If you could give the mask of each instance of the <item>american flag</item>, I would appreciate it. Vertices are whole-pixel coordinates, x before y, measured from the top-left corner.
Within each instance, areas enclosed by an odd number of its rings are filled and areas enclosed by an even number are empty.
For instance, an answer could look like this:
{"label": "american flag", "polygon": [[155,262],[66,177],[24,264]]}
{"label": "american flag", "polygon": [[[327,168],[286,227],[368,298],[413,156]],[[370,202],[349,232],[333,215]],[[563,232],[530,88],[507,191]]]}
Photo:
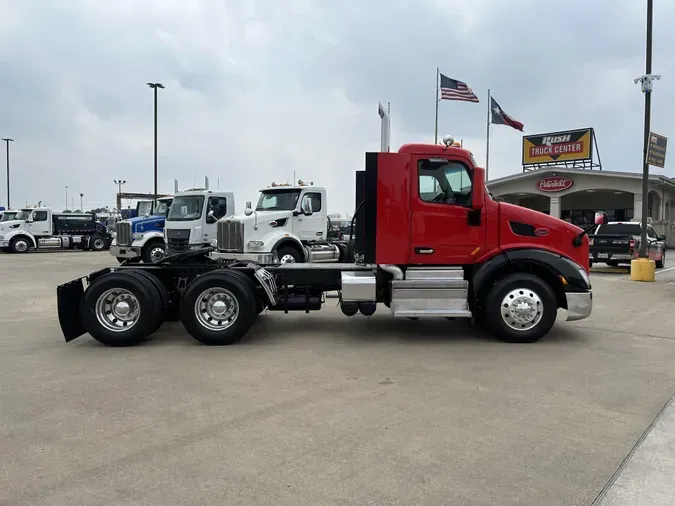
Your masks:
{"label": "american flag", "polygon": [[440,87],[441,95],[440,100],[457,100],[478,103],[479,99],[465,83],[448,77],[440,73]]}

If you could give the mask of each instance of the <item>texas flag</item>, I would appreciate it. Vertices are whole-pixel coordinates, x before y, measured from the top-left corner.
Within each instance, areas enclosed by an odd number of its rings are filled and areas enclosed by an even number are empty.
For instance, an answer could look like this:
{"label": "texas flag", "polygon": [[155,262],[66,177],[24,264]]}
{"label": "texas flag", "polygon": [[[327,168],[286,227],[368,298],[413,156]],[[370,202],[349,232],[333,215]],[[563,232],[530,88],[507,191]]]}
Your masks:
{"label": "texas flag", "polygon": [[499,105],[491,96],[491,123],[496,124],[506,125],[523,132],[524,125],[520,122],[515,120],[505,113]]}

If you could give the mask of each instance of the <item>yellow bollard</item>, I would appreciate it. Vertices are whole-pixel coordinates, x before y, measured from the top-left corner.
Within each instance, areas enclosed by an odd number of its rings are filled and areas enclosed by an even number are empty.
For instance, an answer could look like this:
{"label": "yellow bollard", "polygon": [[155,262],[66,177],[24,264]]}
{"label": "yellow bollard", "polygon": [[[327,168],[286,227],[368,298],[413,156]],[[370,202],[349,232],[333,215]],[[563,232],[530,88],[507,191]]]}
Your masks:
{"label": "yellow bollard", "polygon": [[645,258],[632,259],[631,264],[630,279],[634,281],[651,282],[655,282],[655,261]]}

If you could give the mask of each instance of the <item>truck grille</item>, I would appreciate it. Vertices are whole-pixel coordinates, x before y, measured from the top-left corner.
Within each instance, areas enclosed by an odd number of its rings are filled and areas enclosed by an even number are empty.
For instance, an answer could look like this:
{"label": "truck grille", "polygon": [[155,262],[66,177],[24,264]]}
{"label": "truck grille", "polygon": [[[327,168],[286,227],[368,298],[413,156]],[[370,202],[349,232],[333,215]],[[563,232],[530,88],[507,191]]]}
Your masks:
{"label": "truck grille", "polygon": [[230,219],[218,222],[217,235],[217,248],[222,251],[239,252],[244,252],[244,222],[237,220],[228,220]]}
{"label": "truck grille", "polygon": [[168,248],[172,254],[184,252],[188,249],[190,237],[190,229],[172,229],[170,228],[166,230],[166,243]]}
{"label": "truck grille", "polygon": [[121,221],[116,224],[116,241],[118,245],[125,246],[129,246],[132,242],[131,223],[125,221]]}

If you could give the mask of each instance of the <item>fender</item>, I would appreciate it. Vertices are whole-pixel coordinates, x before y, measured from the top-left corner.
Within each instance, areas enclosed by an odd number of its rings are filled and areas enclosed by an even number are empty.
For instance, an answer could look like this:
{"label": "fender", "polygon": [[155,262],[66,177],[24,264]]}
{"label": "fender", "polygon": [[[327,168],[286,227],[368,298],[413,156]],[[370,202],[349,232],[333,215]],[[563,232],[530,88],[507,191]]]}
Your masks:
{"label": "fender", "polygon": [[270,250],[272,252],[276,252],[278,248],[284,243],[291,243],[297,246],[302,253],[306,262],[308,259],[308,254],[304,246],[298,239],[294,237],[289,235],[290,236],[284,236],[277,239]]}
{"label": "fender", "polygon": [[571,259],[540,249],[526,248],[524,249],[515,249],[504,251],[478,267],[474,272],[472,283],[474,293],[478,293],[487,281],[491,279],[500,270],[509,264],[530,265],[545,269],[555,276],[563,276],[567,282],[564,288],[566,292],[587,292],[591,287],[580,270],[585,272],[583,268]]}
{"label": "fender", "polygon": [[28,238],[32,243],[32,248],[37,248],[37,244],[36,239],[31,233],[24,229],[18,228],[20,229],[13,229],[8,232],[5,236],[5,240],[10,241],[17,236],[24,236]]}
{"label": "fender", "polygon": [[161,239],[164,243],[164,236],[163,232],[157,231],[149,231],[143,233],[143,237],[140,239],[136,239],[132,241],[131,247],[135,247],[142,248],[145,244],[151,240],[156,239]]}

